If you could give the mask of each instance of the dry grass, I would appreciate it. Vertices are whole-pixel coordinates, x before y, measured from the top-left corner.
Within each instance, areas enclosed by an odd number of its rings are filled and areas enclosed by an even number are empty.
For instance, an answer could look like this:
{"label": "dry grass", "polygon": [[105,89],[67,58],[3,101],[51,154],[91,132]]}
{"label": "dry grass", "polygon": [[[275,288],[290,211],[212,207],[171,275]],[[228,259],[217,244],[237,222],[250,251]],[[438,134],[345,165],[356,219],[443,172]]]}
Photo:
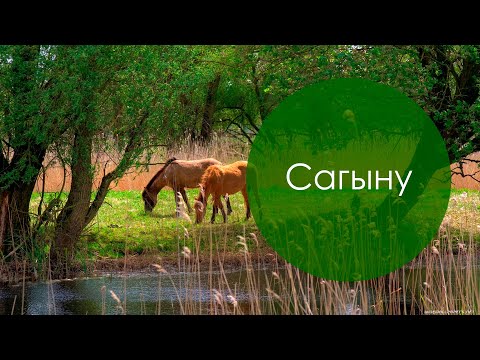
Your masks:
{"label": "dry grass", "polygon": [[463,190],[461,191],[453,191],[450,200],[447,212],[442,225],[449,225],[452,229],[457,229],[460,234],[469,233],[476,234],[480,233],[480,191]]}
{"label": "dry grass", "polygon": [[[479,164],[472,162],[467,161],[463,167],[464,173],[466,175],[471,175],[474,177],[463,177],[460,175],[454,175],[452,178],[452,183],[454,188],[459,189],[468,189],[480,191],[480,171]],[[466,157],[473,160],[480,161],[480,152],[476,152]],[[453,164],[451,169],[457,168],[458,164]]]}
{"label": "dry grass", "polygon": [[[480,299],[480,274],[478,266],[478,244],[474,239],[474,233],[465,232],[464,244],[450,241],[450,234],[458,231],[445,223],[439,233],[442,243],[437,238],[411,263],[388,275],[367,281],[349,282],[341,282],[324,280],[302,272],[272,254],[269,262],[254,261],[256,237],[253,233],[245,237],[239,236],[238,251],[245,278],[234,281],[229,280],[223,265],[222,252],[211,252],[210,268],[206,269],[196,248],[190,249],[183,248],[179,253],[178,260],[180,273],[185,274],[181,283],[183,288],[187,289],[187,296],[182,299],[178,296],[181,314],[280,314],[285,315],[300,314],[313,315],[322,314],[326,315],[345,314],[357,315],[368,314],[382,315],[455,314],[478,314]],[[200,276],[202,272],[209,272],[210,301],[206,304],[195,300],[194,296],[188,296],[188,289],[193,290],[202,287]],[[159,274],[159,285],[163,281],[168,281],[168,274]],[[247,298],[238,299],[238,293],[248,294]],[[210,238],[213,250],[218,245]],[[219,266],[212,267],[211,263],[217,263]],[[254,241],[247,242],[247,237]]]}
{"label": "dry grass", "polygon": [[[179,143],[174,147],[167,151],[163,148],[159,149],[159,153],[153,156],[149,163],[154,164],[149,166],[147,170],[144,166],[138,169],[133,168],[124,175],[118,182],[111,185],[111,188],[117,191],[132,190],[142,190],[155,173],[164,165],[161,164],[167,159],[173,156],[179,159],[190,160],[206,158],[212,157],[224,163],[230,163],[239,160],[246,160],[248,156],[249,147],[245,144],[220,135],[214,134],[211,143],[208,147],[186,139],[183,143]],[[52,157],[50,154],[45,162],[44,166],[48,166],[45,175],[45,192],[57,192],[61,190],[63,185],[64,191],[69,191],[71,180],[71,173],[69,167],[64,171],[63,167],[58,162],[52,161]],[[105,155],[97,155],[91,161],[96,164],[97,169],[94,183],[94,188],[99,186],[104,169],[107,173],[115,169],[115,163],[119,160]],[[41,193],[43,184],[43,176],[40,176],[34,190]],[[65,176],[65,185],[62,184]]]}
{"label": "dry grass", "polygon": [[[367,281],[349,282],[328,281],[305,273],[286,263],[271,252],[259,260],[255,255],[259,241],[254,233],[238,236],[237,247],[240,268],[244,270],[245,278],[230,281],[225,269],[227,262],[222,251],[222,242],[210,235],[210,261],[206,264],[199,250],[201,238],[193,238],[193,249],[182,249],[178,254],[178,271],[184,275],[182,286],[186,289],[196,289],[202,286],[200,278],[201,273],[209,273],[210,301],[206,305],[188,296],[180,300],[180,314],[322,314],[328,315],[341,314],[361,315],[366,314],[384,315],[453,314],[478,314],[480,301],[479,241],[480,237],[480,193],[475,191],[454,191],[446,216],[438,232],[438,236],[410,263],[388,275]],[[247,298],[238,299],[238,293],[248,294]],[[167,282],[166,275],[158,274]],[[223,244],[233,239],[224,239]]]}
{"label": "dry grass", "polygon": [[[187,139],[183,143],[179,143],[168,151],[163,148],[159,149],[159,153],[153,156],[150,162],[156,165],[151,165],[148,169],[142,168],[137,170],[133,169],[123,176],[116,184],[112,184],[112,188],[119,191],[130,190],[143,190],[145,185],[150,179],[163,165],[158,164],[173,156],[179,159],[191,160],[212,157],[217,159],[225,163],[230,163],[239,160],[244,160],[248,159],[249,145],[219,134],[214,134],[210,146],[205,146]],[[62,166],[53,160],[53,155],[48,155],[44,164],[47,168],[45,176],[45,192],[52,192],[61,191],[65,175],[65,181],[64,189],[66,192],[70,188],[71,176],[68,166],[65,172]],[[477,173],[475,177],[478,181],[476,181],[470,177],[463,177],[459,175],[452,176],[452,184],[454,189],[465,189],[480,190],[480,176],[478,164],[471,162],[467,162],[464,166],[465,175]],[[94,184],[95,187],[99,185],[104,169],[108,172],[114,169],[114,163],[119,160],[105,155],[98,154],[91,160],[96,163],[98,169]],[[35,187],[36,191],[41,192],[44,177],[40,176]],[[469,155],[468,158],[475,160],[480,160],[480,152]],[[452,168],[457,167],[457,164],[453,164]]]}

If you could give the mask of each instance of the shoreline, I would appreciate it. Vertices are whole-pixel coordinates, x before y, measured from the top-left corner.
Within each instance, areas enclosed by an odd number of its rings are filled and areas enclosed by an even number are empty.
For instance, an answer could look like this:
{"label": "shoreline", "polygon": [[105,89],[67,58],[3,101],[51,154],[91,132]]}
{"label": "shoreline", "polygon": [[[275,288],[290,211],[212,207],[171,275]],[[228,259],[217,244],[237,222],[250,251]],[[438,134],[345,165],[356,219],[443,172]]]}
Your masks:
{"label": "shoreline", "polygon": [[[101,273],[158,272],[154,265],[159,265],[169,273],[175,273],[187,269],[194,271],[206,272],[210,271],[240,269],[245,268],[245,254],[237,252],[226,252],[212,256],[208,253],[192,254],[190,259],[185,258],[179,254],[156,254],[128,255],[121,258],[105,258],[85,261],[83,270],[81,264],[77,264],[75,267],[68,270],[68,275],[64,278],[56,278],[44,279],[40,277],[35,277],[35,271],[31,271],[31,265],[26,265],[25,277],[22,271],[18,271],[20,266],[23,271],[23,264],[13,262],[7,267],[0,268],[0,286],[5,285],[15,285],[20,284],[24,281],[27,283],[33,283],[47,281],[59,281],[94,277],[96,273]],[[270,251],[253,251],[248,253],[248,263],[254,266],[278,264],[278,256]]]}
{"label": "shoreline", "polygon": [[[168,272],[180,272],[180,268],[184,269],[189,267],[192,270],[204,272],[212,270],[229,269],[236,268],[234,269],[245,268],[245,255],[238,252],[226,252],[219,255],[210,256],[208,253],[201,253],[197,255],[192,255],[190,259],[185,258],[181,255],[171,254],[167,256],[162,256],[158,254],[144,255],[131,255],[123,258],[98,260],[94,262],[94,272],[130,272],[149,271],[156,272],[154,264],[160,265]],[[255,265],[263,264],[265,265],[278,264],[278,256],[272,252],[264,251],[248,252],[248,260],[250,264]]]}
{"label": "shoreline", "polygon": [[[69,271],[69,276],[60,279],[54,278],[49,279],[35,278],[30,270],[25,273],[25,277],[21,276],[8,279],[5,275],[5,268],[1,269],[0,278],[0,286],[18,286],[24,282],[29,283],[67,281],[86,279],[94,277],[115,274],[122,275],[134,273],[158,273],[157,264],[169,274],[175,274],[185,272],[198,272],[233,271],[243,270],[247,268],[247,264],[256,268],[268,268],[277,269],[285,266],[283,259],[273,252],[274,251],[263,250],[250,252],[246,254],[238,252],[227,252],[211,256],[207,253],[201,253],[194,255],[189,259],[179,254],[172,253],[167,255],[157,254],[128,255],[121,258],[107,258],[87,261],[87,271],[83,270],[78,267]],[[472,256],[464,252],[452,252],[439,255],[421,253],[414,259],[397,270],[416,270],[432,266],[437,271],[448,271],[453,265],[464,257]],[[477,260],[472,268],[480,271],[480,248],[473,257]],[[19,274],[14,272],[15,264],[12,264],[12,273]]]}

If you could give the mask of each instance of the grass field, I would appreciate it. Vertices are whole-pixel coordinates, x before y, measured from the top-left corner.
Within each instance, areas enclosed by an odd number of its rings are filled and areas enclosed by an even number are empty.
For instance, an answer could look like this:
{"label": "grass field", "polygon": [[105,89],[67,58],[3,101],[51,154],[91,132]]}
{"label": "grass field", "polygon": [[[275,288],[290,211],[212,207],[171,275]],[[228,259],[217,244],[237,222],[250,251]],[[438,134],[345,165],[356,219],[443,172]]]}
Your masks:
{"label": "grass field", "polygon": [[[145,213],[140,191],[110,191],[96,218],[89,227],[81,245],[82,253],[87,255],[88,259],[121,258],[126,252],[130,255],[143,254],[177,255],[184,246],[194,247],[202,251],[210,250],[211,240],[216,243],[221,242],[222,249],[228,252],[237,250],[238,235],[249,238],[248,234],[253,233],[260,235],[253,219],[245,221],[245,212],[242,197],[240,193],[231,196],[231,202],[234,212],[229,216],[227,225],[223,224],[221,213],[217,216],[215,225],[210,224],[211,207],[209,203],[204,223],[200,225],[194,225],[194,213],[189,214],[193,223],[175,217],[175,206],[173,193],[170,189],[159,192],[157,205],[151,214]],[[453,229],[453,235],[460,240],[465,234],[473,233],[475,239],[480,240],[480,192],[472,190],[453,190],[448,210],[444,221]],[[197,189],[186,191],[191,205],[198,193]],[[32,201],[32,212],[38,205],[40,196],[36,193]],[[260,240],[260,249],[266,247],[265,243]],[[52,195],[46,194],[46,202]],[[194,245],[193,241],[199,242]]]}
{"label": "grass field", "polygon": [[[159,254],[163,255],[174,254],[184,246],[192,247],[194,239],[205,239],[195,246],[201,249],[209,249],[211,239],[215,241],[226,238],[231,239],[223,248],[227,251],[234,251],[238,237],[254,232],[258,233],[253,219],[245,220],[245,212],[242,195],[238,193],[230,197],[233,210],[225,226],[220,212],[217,216],[215,225],[210,224],[211,205],[208,206],[207,213],[203,225],[194,225],[195,215],[193,211],[190,215],[191,223],[175,216],[175,204],[172,190],[164,190],[159,193],[157,205],[152,213],[148,214],[144,212],[144,206],[140,191],[110,191],[96,218],[89,227],[80,248],[87,250],[87,258],[121,258],[126,252],[130,255],[139,254]],[[187,196],[193,208],[194,199],[198,194],[198,189],[187,190]],[[32,212],[37,208],[41,197],[35,193],[32,202]],[[53,194],[47,194],[45,199],[46,203]]]}

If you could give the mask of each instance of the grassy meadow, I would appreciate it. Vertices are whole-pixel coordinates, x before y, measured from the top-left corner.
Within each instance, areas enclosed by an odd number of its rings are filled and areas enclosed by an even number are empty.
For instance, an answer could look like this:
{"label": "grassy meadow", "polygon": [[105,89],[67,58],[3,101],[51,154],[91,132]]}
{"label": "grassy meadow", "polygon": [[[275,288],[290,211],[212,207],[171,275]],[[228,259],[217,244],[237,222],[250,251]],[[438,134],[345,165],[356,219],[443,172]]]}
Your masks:
{"label": "grassy meadow", "polygon": [[[163,189],[158,196],[158,202],[152,213],[146,213],[140,191],[110,191],[101,209],[85,235],[80,248],[80,253],[90,260],[101,259],[115,259],[122,258],[125,254],[132,255],[161,255],[167,257],[176,257],[177,251],[185,246],[197,248],[201,251],[209,251],[211,238],[214,242],[222,240],[222,251],[235,252],[238,236],[244,236],[250,233],[259,233],[253,219],[245,220],[245,210],[241,193],[236,194],[230,197],[233,212],[228,218],[228,223],[224,225],[221,213],[217,215],[215,224],[209,224],[212,208],[210,203],[203,224],[195,225],[195,216],[194,211],[189,214],[191,221],[175,217],[176,206],[172,189]],[[194,199],[198,194],[198,189],[187,190],[187,195],[192,208],[194,203]],[[32,213],[37,208],[40,201],[40,195],[35,193],[32,202]],[[55,194],[45,194],[44,202],[48,202]],[[202,239],[195,243],[193,239]]]}
{"label": "grassy meadow", "polygon": [[[198,248],[201,253],[210,251],[210,239],[221,245],[223,251],[232,253],[237,250],[238,235],[244,237],[252,232],[261,240],[259,250],[267,248],[260,235],[253,219],[246,220],[242,194],[238,193],[230,197],[233,210],[225,226],[221,214],[217,215],[215,225],[209,222],[212,209],[210,203],[203,225],[194,225],[195,216],[193,211],[190,215],[191,222],[175,216],[175,203],[172,189],[164,189],[159,193],[157,206],[151,214],[145,213],[140,191],[110,191],[103,206],[84,237],[80,251],[90,259],[117,259],[126,255],[149,255],[176,256],[183,246]],[[465,237],[471,234],[475,240],[480,241],[480,192],[473,190],[458,190],[453,190],[444,224],[448,224],[453,242],[462,242]],[[198,193],[197,188],[186,191],[191,206]],[[40,200],[40,194],[34,194],[32,201],[32,213],[36,208]],[[55,194],[46,194],[44,202],[48,202]]]}

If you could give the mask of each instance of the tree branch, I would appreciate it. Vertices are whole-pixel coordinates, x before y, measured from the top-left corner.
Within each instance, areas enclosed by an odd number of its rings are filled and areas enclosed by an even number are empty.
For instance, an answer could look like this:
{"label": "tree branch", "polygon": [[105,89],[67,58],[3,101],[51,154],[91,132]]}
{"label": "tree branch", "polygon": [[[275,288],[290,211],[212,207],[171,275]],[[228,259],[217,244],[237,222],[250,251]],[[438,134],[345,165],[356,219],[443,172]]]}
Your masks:
{"label": "tree branch", "polygon": [[241,125],[235,122],[232,123],[237,126],[241,132],[244,137],[246,137],[250,144],[253,144],[253,140],[250,137],[244,130],[241,126]]}
{"label": "tree branch", "polygon": [[131,156],[138,146],[138,137],[143,129],[143,126],[146,120],[149,116],[149,112],[145,111],[140,117],[136,126],[131,129],[129,136],[129,140],[123,152],[123,156],[119,163],[114,170],[107,174],[105,174],[108,161],[105,165],[104,170],[104,176],[103,176],[95,197],[93,201],[90,205],[85,218],[85,225],[88,225],[93,219],[97,215],[98,211],[103,203],[108,192],[112,182],[122,176],[127,169],[131,167],[130,164],[132,160]]}

